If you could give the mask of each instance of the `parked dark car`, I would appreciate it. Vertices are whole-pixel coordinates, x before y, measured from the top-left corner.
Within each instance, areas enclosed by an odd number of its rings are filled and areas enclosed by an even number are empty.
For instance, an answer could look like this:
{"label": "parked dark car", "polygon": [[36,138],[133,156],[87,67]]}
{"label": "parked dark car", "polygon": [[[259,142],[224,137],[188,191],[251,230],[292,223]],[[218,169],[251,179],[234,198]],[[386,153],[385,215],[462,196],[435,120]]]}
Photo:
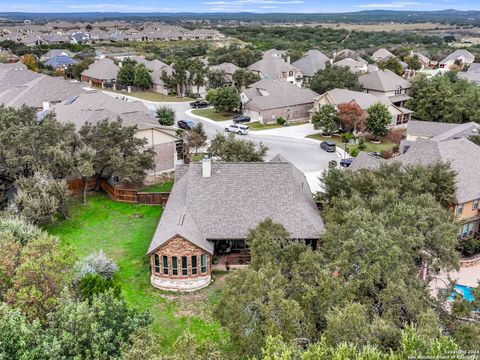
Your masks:
{"label": "parked dark car", "polygon": [[201,100],[197,100],[195,101],[190,103],[190,107],[195,108],[205,108],[209,106],[209,103],[207,101]]}
{"label": "parked dark car", "polygon": [[340,166],[345,167],[345,168],[350,166],[352,163],[354,159],[352,158],[348,158],[344,159],[341,159],[340,162]]}
{"label": "parked dark car", "polygon": [[249,116],[243,115],[237,115],[233,117],[233,121],[235,124],[242,123],[246,123],[251,121],[251,118]]}
{"label": "parked dark car", "polygon": [[178,121],[177,122],[177,126],[182,129],[187,130],[191,130],[195,127],[196,123],[192,120],[180,120]]}
{"label": "parked dark car", "polygon": [[382,156],[383,155],[379,152],[370,152],[368,153],[372,156],[381,158]]}
{"label": "parked dark car", "polygon": [[320,148],[328,152],[335,152],[336,150],[336,144],[334,142],[324,141],[320,143]]}

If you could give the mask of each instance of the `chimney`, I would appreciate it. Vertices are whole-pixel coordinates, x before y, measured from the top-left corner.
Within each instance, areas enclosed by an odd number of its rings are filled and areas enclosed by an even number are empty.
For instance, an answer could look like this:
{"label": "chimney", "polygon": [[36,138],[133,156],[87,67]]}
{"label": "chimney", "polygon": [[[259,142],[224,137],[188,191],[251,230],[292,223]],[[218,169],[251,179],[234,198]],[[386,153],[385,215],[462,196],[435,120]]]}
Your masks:
{"label": "chimney", "polygon": [[202,161],[202,176],[205,177],[211,177],[211,159],[207,156],[206,155]]}
{"label": "chimney", "polygon": [[291,62],[291,57],[289,56],[287,56],[287,64],[290,64]]}
{"label": "chimney", "polygon": [[43,100],[42,105],[44,112],[45,110],[49,110],[49,103],[48,101],[44,101]]}

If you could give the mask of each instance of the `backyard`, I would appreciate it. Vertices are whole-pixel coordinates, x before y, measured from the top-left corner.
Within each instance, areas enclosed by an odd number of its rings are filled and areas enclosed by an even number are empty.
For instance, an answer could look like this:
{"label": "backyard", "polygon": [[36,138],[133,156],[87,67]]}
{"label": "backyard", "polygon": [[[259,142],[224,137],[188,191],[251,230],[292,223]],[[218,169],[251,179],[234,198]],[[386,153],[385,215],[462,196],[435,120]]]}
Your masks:
{"label": "backyard", "polygon": [[209,288],[190,294],[178,294],[163,292],[152,287],[149,280],[149,264],[146,252],[162,212],[162,207],[114,202],[102,193],[89,194],[88,205],[82,205],[80,197],[72,197],[69,202],[71,213],[71,220],[58,220],[54,223],[45,227],[48,232],[59,237],[63,246],[72,248],[80,259],[93,252],[102,250],[119,265],[119,270],[116,276],[121,285],[123,294],[130,305],[142,311],[150,311],[153,318],[152,330],[161,336],[163,346],[171,350],[176,339],[186,331],[190,332],[200,341],[208,339],[222,344],[226,335],[210,315],[211,306],[218,298],[218,292],[221,276]]}
{"label": "backyard", "polygon": [[[364,151],[367,152],[380,152],[393,149],[397,144],[391,141],[383,140],[378,144],[369,142],[371,141],[366,140],[365,143],[366,147]],[[320,134],[313,134],[305,137],[307,138],[314,139],[322,141],[328,141],[336,143],[339,147],[343,149],[345,144],[342,141],[342,137],[338,136],[325,137]],[[346,144],[347,149],[350,150],[358,146],[358,144]]]}
{"label": "backyard", "polygon": [[230,112],[218,112],[213,108],[206,108],[204,109],[198,109],[192,110],[192,114],[208,118],[215,121],[223,121],[232,120],[232,118],[236,115],[238,115],[238,113]]}

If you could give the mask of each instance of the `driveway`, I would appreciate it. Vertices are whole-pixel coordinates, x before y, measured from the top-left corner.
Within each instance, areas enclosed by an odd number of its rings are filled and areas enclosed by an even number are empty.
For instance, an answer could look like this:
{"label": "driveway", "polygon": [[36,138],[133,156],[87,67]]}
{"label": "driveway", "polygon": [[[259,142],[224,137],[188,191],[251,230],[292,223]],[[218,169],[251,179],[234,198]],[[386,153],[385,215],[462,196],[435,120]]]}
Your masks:
{"label": "driveway", "polygon": [[307,136],[319,132],[313,128],[313,124],[309,123],[307,124],[297,125],[266,130],[262,130],[253,132],[254,135],[259,135],[280,136],[292,138],[303,139]]}

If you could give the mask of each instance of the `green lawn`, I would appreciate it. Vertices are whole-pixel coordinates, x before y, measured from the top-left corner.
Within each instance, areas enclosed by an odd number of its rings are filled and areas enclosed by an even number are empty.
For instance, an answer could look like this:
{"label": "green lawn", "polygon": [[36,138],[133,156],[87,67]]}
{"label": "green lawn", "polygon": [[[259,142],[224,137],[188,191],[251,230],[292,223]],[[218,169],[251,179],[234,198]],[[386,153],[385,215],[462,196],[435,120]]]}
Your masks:
{"label": "green lawn", "polygon": [[[396,145],[395,143],[391,142],[382,141],[381,143],[377,144],[372,143],[366,139],[365,143],[367,148],[363,151],[370,152],[381,152],[387,150],[393,149]],[[343,150],[343,145],[341,137],[337,136],[325,137],[320,134],[313,134],[305,137],[322,141],[329,141],[334,142],[337,144],[341,144],[340,146]],[[347,149],[355,148],[358,144],[347,144]]]}
{"label": "green lawn", "polygon": [[173,186],[173,182],[172,181],[168,181],[160,184],[157,184],[142,188],[140,191],[143,192],[170,192]]}
{"label": "green lawn", "polygon": [[215,121],[221,121],[232,120],[233,116],[238,115],[238,113],[230,112],[218,112],[213,108],[207,108],[203,109],[198,109],[192,110],[192,114],[208,118]]}
{"label": "green lawn", "polygon": [[[254,131],[265,130],[280,128],[286,127],[283,125],[279,125],[275,123],[271,124],[264,124],[257,122],[250,122],[244,124],[249,126],[250,130]],[[303,122],[291,122],[290,121],[289,126],[295,126],[302,125],[307,123],[309,122],[305,121]]]}
{"label": "green lawn", "polygon": [[162,337],[162,345],[171,350],[174,342],[183,332],[188,331],[195,335],[200,341],[208,338],[218,342],[226,336],[218,324],[210,316],[210,298],[217,289],[215,284],[203,290],[190,294],[175,294],[163,292],[151,286],[149,280],[149,265],[146,253],[162,212],[162,207],[113,202],[103,194],[89,194],[89,203],[83,206],[79,197],[70,199],[71,220],[58,220],[54,223],[45,227],[48,232],[58,236],[64,246],[73,248],[80,259],[101,249],[119,265],[117,276],[127,302],[137,309],[151,312],[153,319],[152,330]]}
{"label": "green lawn", "polygon": [[111,92],[123,95],[135,97],[144,100],[155,102],[183,102],[192,101],[193,99],[187,97],[181,98],[174,96],[170,96],[161,94],[151,91],[133,91],[129,93],[125,91],[116,91],[109,89],[105,91]]}

